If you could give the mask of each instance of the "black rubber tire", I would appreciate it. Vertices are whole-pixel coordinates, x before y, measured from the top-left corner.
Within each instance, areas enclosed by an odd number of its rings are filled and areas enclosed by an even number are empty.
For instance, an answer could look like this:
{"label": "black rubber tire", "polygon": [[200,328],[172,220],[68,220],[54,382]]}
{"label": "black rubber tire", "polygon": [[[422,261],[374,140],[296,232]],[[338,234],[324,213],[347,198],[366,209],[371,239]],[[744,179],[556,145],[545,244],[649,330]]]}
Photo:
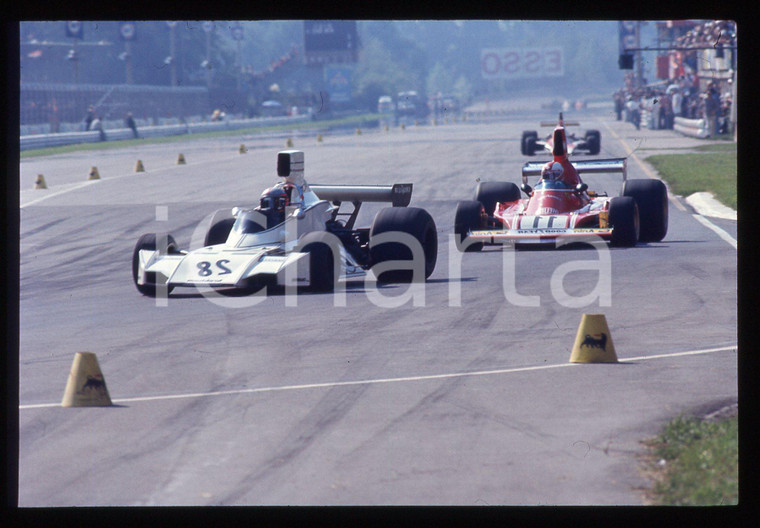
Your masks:
{"label": "black rubber tire", "polygon": [[224,243],[227,239],[234,223],[235,219],[230,213],[230,209],[223,209],[215,212],[210,223],[210,226],[204,239],[204,246],[210,246]]}
{"label": "black rubber tire", "polygon": [[537,149],[536,140],[535,138],[530,137],[525,139],[525,154],[529,156],[534,156]]}
{"label": "black rubber tire", "polygon": [[521,139],[521,155],[527,155],[526,140],[530,137],[537,139],[538,135],[536,131],[523,131]]}
{"label": "black rubber tire", "polygon": [[613,229],[611,245],[618,247],[631,247],[635,246],[639,238],[639,216],[636,203],[633,198],[620,196],[610,199],[609,222]]}
{"label": "black rubber tire", "polygon": [[519,200],[521,196],[521,192],[518,186],[511,182],[479,182],[476,188],[474,199],[482,204],[486,212],[489,216],[493,216],[497,202],[499,203],[508,202]]}
{"label": "black rubber tire", "polygon": [[601,149],[601,133],[597,130],[588,130],[585,135],[585,139],[589,149],[589,154],[594,155],[599,154]]}
{"label": "black rubber tire", "polygon": [[[335,237],[323,231],[309,232],[300,238],[297,251],[309,254],[310,274],[310,290],[321,292],[329,292],[334,291],[336,276],[334,252],[339,255],[339,247],[331,248],[330,243],[335,240]],[[339,275],[339,268],[336,273]]]}
{"label": "black rubber tire", "polygon": [[457,249],[461,252],[477,252],[483,250],[484,243],[465,243],[467,233],[471,230],[485,229],[484,219],[485,213],[482,204],[478,201],[460,201],[457,205],[454,224],[455,241]]}
{"label": "black rubber tire", "polygon": [[659,242],[666,236],[668,228],[668,204],[667,189],[663,181],[651,179],[631,179],[624,183],[622,195],[631,197],[637,202],[640,218],[640,242]]}
{"label": "black rubber tire", "polygon": [[[142,285],[137,283],[137,279],[139,264],[139,251],[144,249],[147,250],[156,250],[156,241],[157,235],[154,233],[149,233],[141,236],[135,246],[132,259],[132,271],[133,281],[137,289],[141,294],[152,297],[156,295],[156,272],[146,272],[146,284]],[[167,234],[167,243],[166,254],[174,254],[179,252],[176,242],[171,234]],[[168,292],[172,291],[173,287],[168,285]]]}
{"label": "black rubber tire", "polygon": [[[424,266],[424,276],[426,280],[434,271],[437,259],[438,243],[436,225],[431,215],[424,209],[412,207],[391,207],[382,209],[378,212],[373,220],[369,233],[370,245],[370,260],[373,265],[383,262],[395,260],[412,260],[412,252],[408,246],[399,242],[386,242],[381,244],[373,245],[373,238],[382,233],[398,231],[409,234],[419,241],[423,249],[425,261]],[[408,269],[387,270],[376,277],[379,282],[411,282],[413,278],[413,271]]]}

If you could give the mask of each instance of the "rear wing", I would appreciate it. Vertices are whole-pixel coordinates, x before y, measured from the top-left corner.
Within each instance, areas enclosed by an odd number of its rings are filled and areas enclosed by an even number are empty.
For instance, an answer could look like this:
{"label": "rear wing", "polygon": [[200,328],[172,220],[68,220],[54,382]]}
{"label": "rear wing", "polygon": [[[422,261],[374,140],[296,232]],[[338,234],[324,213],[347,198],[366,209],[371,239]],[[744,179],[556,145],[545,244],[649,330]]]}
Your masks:
{"label": "rear wing", "polygon": [[335,202],[350,202],[354,203],[369,202],[390,202],[393,207],[407,207],[411,201],[412,189],[413,184],[409,183],[407,184],[379,185],[333,185],[311,184],[308,186],[320,199]]}
{"label": "rear wing", "polygon": [[[409,183],[399,183],[390,185],[334,185],[310,184],[309,188],[315,193],[320,200],[330,201],[337,206],[333,214],[333,221],[339,216],[350,216],[346,223],[346,227],[352,230],[362,202],[382,202],[391,203],[393,207],[407,207],[411,200],[413,184]],[[339,209],[342,202],[350,202],[355,208],[349,213],[340,213]]]}
{"label": "rear wing", "polygon": [[[624,181],[627,179],[627,162],[626,158],[611,158],[607,159],[585,160],[571,162],[578,174],[615,173],[621,173]],[[544,162],[526,162],[522,168],[522,181],[527,184],[527,180],[529,176],[540,176],[542,168],[547,164]]]}
{"label": "rear wing", "polygon": [[[555,121],[541,121],[540,124],[541,127],[555,127],[557,126],[557,122]],[[566,127],[569,126],[580,126],[580,123],[577,121],[564,121],[562,126]]]}

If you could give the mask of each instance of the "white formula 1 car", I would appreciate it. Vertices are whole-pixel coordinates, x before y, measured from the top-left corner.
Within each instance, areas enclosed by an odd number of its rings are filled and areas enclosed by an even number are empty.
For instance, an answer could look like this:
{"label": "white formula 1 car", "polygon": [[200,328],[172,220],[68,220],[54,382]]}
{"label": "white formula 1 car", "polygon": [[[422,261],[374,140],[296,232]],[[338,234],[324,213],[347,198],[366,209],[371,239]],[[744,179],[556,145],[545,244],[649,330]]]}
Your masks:
{"label": "white formula 1 car", "polygon": [[[317,291],[332,291],[340,278],[363,277],[371,268],[379,282],[398,282],[423,281],[431,275],[436,265],[438,244],[436,226],[430,214],[422,208],[407,207],[411,199],[412,184],[375,185],[308,185],[304,178],[304,153],[295,149],[278,153],[277,173],[284,180],[264,191],[257,207],[238,207],[217,211],[212,218],[202,247],[191,251],[179,250],[172,235],[144,234],[134,248],[132,264],[133,279],[139,293],[155,297],[158,286],[166,287],[169,292],[176,287],[207,286],[255,291],[267,285],[308,287]],[[354,228],[362,202],[388,202],[393,206],[380,209],[368,228]],[[339,207],[345,202],[352,204],[353,210],[343,213]]]}

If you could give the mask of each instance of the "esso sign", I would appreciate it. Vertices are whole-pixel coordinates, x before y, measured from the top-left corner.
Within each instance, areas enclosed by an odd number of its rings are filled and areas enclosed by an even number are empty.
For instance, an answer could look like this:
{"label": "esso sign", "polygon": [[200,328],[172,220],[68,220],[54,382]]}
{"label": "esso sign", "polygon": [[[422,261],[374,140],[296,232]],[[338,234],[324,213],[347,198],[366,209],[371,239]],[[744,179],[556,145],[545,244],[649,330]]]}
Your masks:
{"label": "esso sign", "polygon": [[563,48],[556,47],[530,48],[500,48],[482,49],[481,54],[481,72],[484,79],[508,79],[547,77],[559,77],[564,75],[563,58]]}

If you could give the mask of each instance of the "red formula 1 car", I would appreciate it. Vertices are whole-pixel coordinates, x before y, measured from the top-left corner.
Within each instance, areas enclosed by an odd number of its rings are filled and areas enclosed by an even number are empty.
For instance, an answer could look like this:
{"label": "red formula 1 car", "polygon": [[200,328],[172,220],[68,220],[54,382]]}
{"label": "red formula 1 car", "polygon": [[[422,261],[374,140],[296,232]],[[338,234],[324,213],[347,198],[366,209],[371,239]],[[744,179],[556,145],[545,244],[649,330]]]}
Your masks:
{"label": "red formula 1 car", "polygon": [[[583,152],[593,155],[599,154],[601,145],[601,136],[599,130],[587,130],[583,137],[576,136],[574,133],[566,133],[566,150],[568,155],[578,152]],[[554,134],[552,133],[543,139],[539,139],[537,131],[523,131],[521,141],[521,154],[531,156],[538,152],[545,152],[549,153],[553,152],[554,144]],[[579,122],[563,122],[562,113],[560,113],[560,126],[578,126]],[[555,126],[554,122],[541,122],[541,126]]]}
{"label": "red formula 1 car", "polygon": [[[528,162],[522,168],[522,184],[520,188],[512,182],[480,182],[476,189],[474,200],[458,202],[454,228],[458,250],[463,251],[480,251],[485,244],[554,244],[560,239],[589,239],[591,235],[610,241],[611,245],[629,247],[641,242],[660,242],[666,235],[668,223],[668,202],[666,186],[660,181],[649,179],[626,179],[626,158],[575,161],[569,162],[564,127],[561,120],[553,134],[553,160],[548,163]],[[623,177],[623,188],[620,196],[613,197],[588,190],[588,185],[581,180],[581,174],[604,173],[619,172]],[[529,176],[541,176],[533,189],[528,184]],[[520,189],[529,197],[521,198]]]}

